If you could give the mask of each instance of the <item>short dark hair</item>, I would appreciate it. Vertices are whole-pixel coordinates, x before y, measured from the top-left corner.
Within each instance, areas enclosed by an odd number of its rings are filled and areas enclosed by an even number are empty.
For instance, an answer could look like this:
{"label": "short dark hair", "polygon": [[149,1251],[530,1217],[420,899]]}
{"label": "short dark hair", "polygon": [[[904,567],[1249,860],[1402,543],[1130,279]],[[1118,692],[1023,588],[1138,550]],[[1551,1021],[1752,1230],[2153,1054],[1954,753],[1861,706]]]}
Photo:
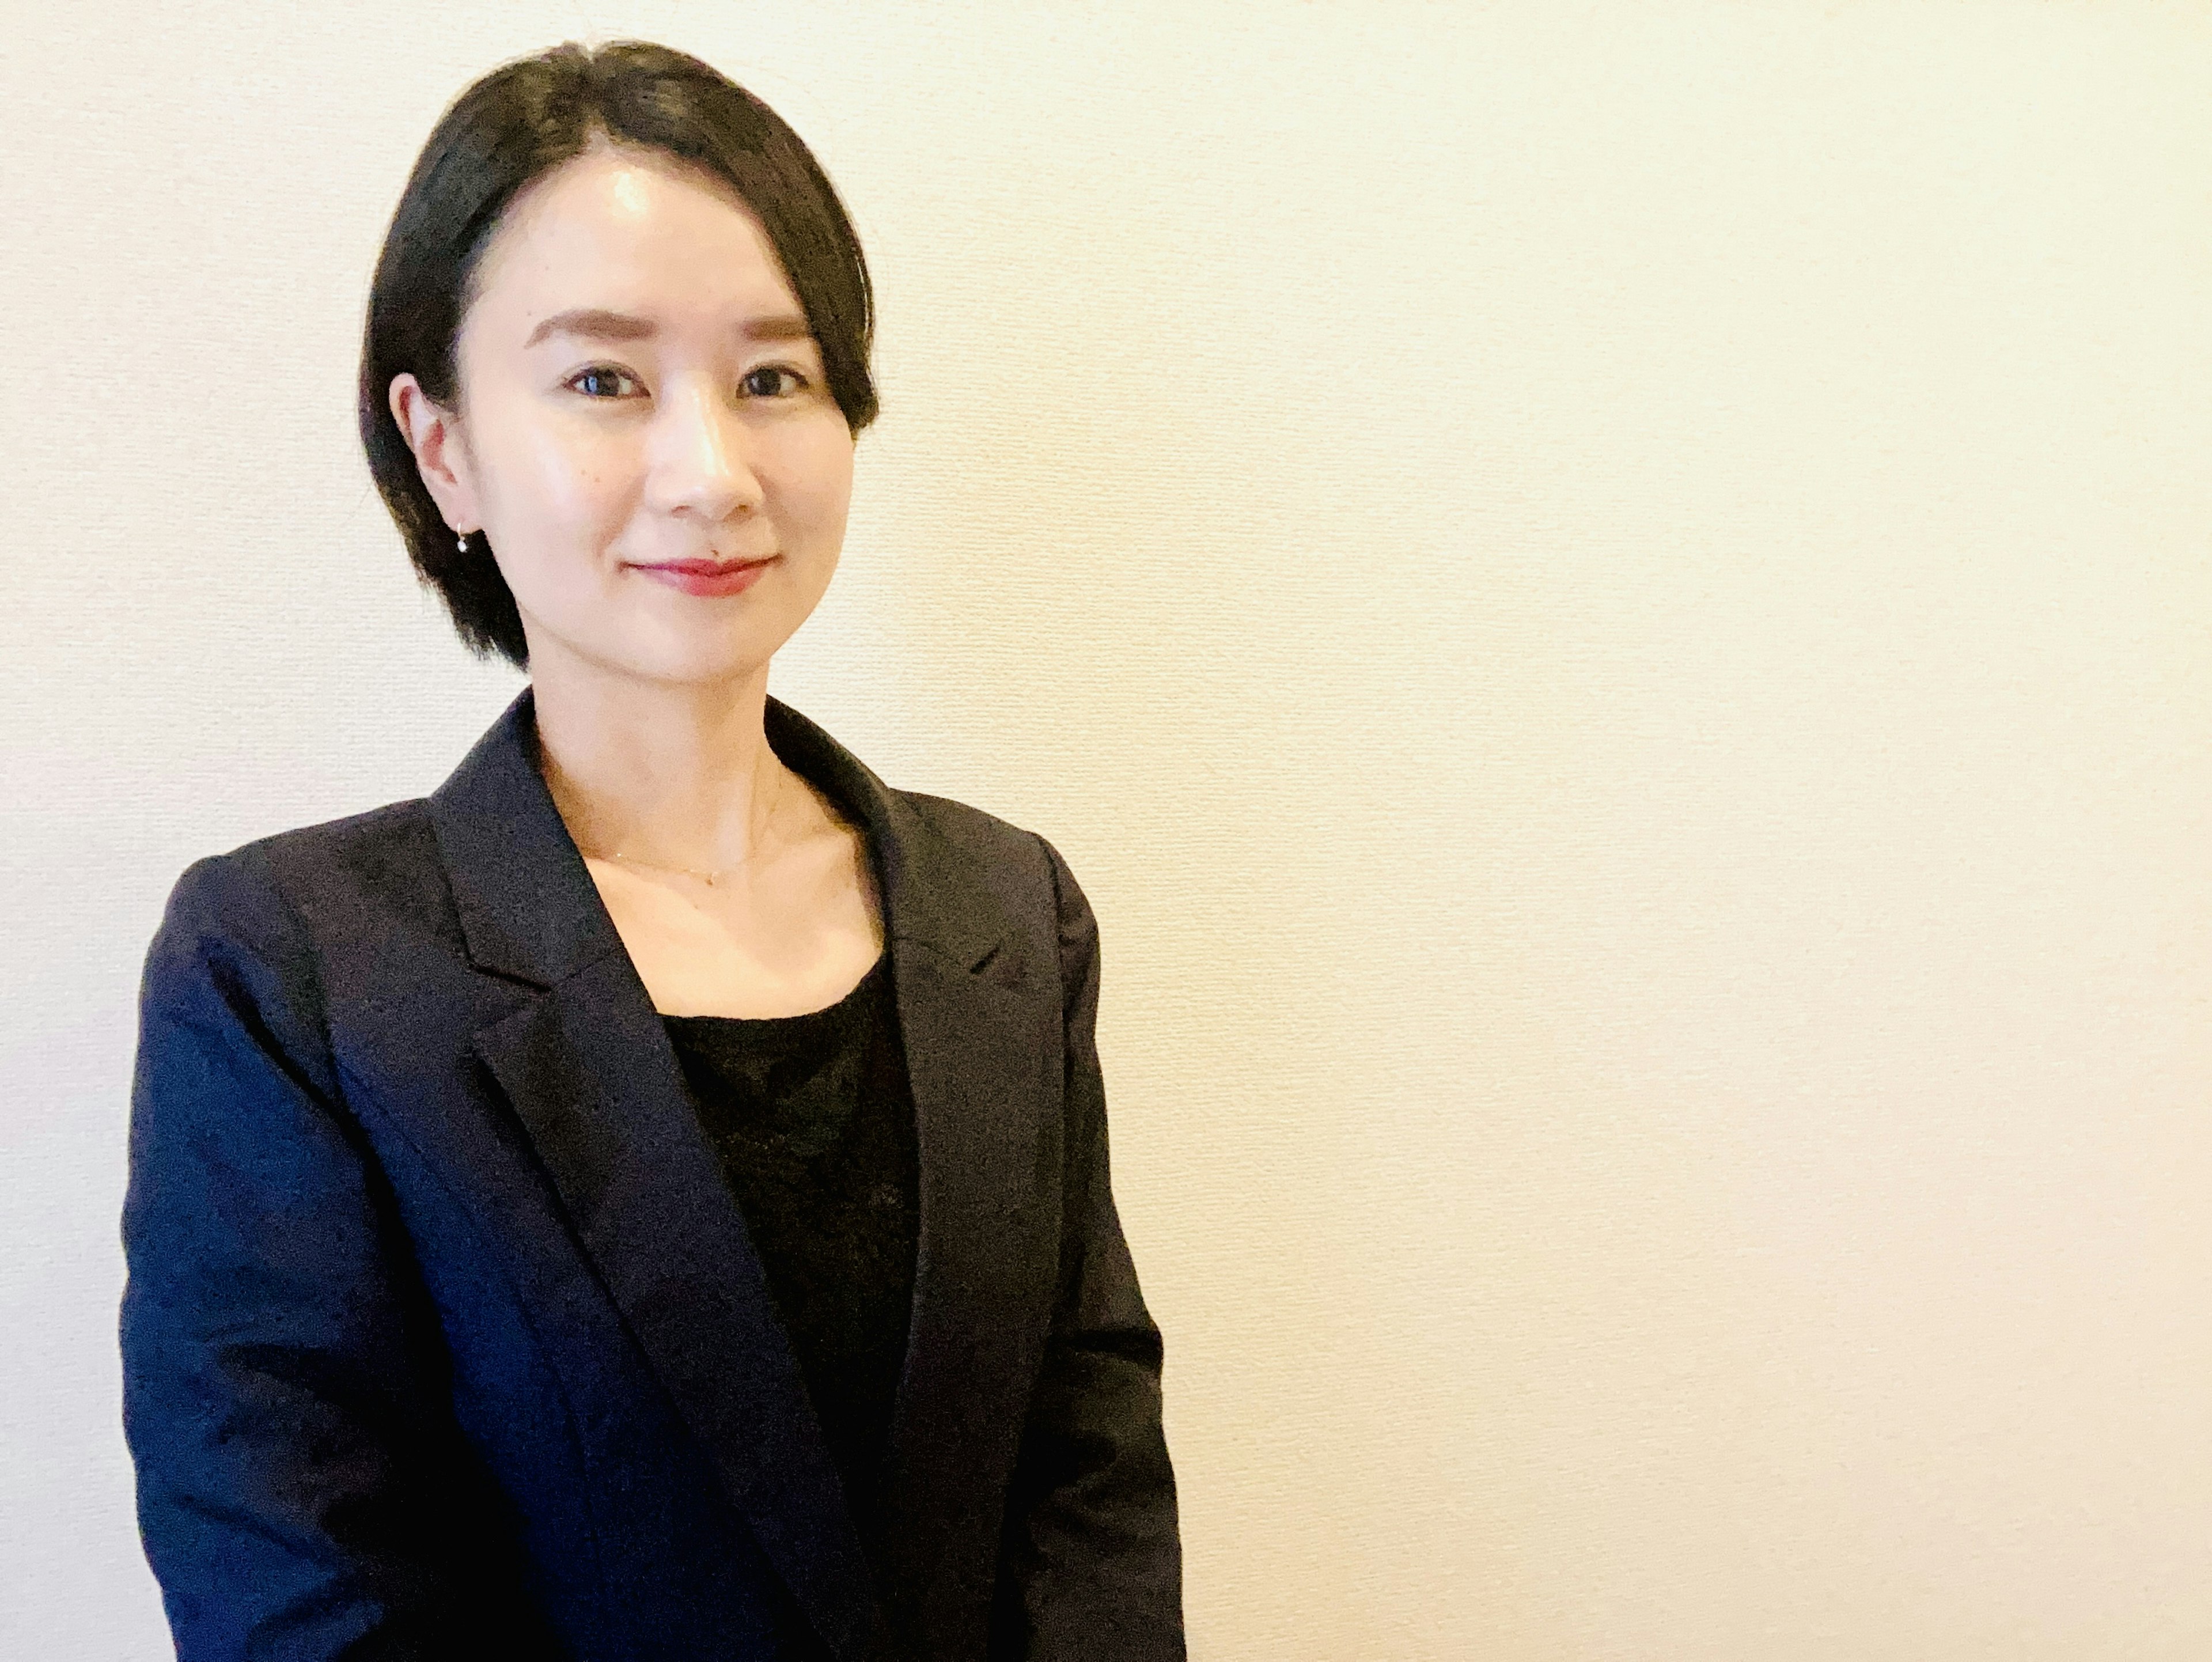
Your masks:
{"label": "short dark hair", "polygon": [[822,353],[830,392],[855,436],[876,418],[878,402],[869,364],[873,332],[872,289],[857,236],[828,175],[795,131],[765,103],[699,58],[650,41],[623,40],[589,48],[572,41],[501,65],[460,93],[441,118],[418,157],[397,206],[375,268],[367,310],[358,396],[360,432],[374,479],[399,529],[420,580],[441,597],[465,644],[480,658],[496,654],[526,671],[528,653],[519,610],[482,533],[463,552],[422,481],[413,454],[389,406],[389,388],[395,375],[412,372],[433,402],[457,406],[457,334],[472,300],[479,261],[507,204],[526,186],[590,148],[596,135],[665,153],[726,180],[758,217],[808,320]]}

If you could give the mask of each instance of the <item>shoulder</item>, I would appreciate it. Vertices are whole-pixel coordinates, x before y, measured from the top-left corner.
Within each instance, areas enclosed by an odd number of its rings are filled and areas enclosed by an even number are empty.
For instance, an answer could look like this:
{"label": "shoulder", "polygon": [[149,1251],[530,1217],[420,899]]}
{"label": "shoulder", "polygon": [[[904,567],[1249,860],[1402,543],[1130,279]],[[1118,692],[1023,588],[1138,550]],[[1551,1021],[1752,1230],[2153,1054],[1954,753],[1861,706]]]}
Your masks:
{"label": "shoulder", "polygon": [[951,798],[898,788],[892,793],[928,830],[963,854],[991,866],[1035,864],[1041,857],[1037,834],[978,807]]}
{"label": "shoulder", "polygon": [[387,935],[396,912],[441,916],[449,910],[425,803],[419,797],[258,837],[227,850],[202,855],[185,867],[171,888],[149,958],[149,977],[166,965],[215,957],[248,959],[304,976],[309,959],[335,937]]}
{"label": "shoulder", "polygon": [[899,790],[894,792],[937,835],[984,866],[1014,874],[1019,880],[1050,880],[1057,890],[1081,898],[1067,861],[1054,845],[1041,833],[957,800],[915,791]]}
{"label": "shoulder", "polygon": [[440,960],[461,961],[460,934],[422,798],[266,835],[192,861],[176,879],[145,955],[140,979],[141,1068],[161,1078],[179,1077],[177,1068],[206,1068],[217,1050],[232,1056],[224,1069],[239,1071],[236,1057],[266,1053],[334,1093],[336,1030],[352,1030],[361,1013],[413,989],[438,987]]}
{"label": "shoulder", "polygon": [[325,910],[333,898],[406,883],[435,868],[434,841],[423,798],[412,798],[315,824],[264,835],[228,850],[200,856],[185,868],[173,887],[169,909],[243,916],[285,907],[301,914]]}
{"label": "shoulder", "polygon": [[1083,959],[1097,953],[1097,922],[1085,894],[1066,857],[1046,836],[957,800],[900,789],[895,793],[932,831],[975,861],[996,896],[1017,906],[1048,907],[1055,919],[1058,952],[1065,980],[1079,971]]}

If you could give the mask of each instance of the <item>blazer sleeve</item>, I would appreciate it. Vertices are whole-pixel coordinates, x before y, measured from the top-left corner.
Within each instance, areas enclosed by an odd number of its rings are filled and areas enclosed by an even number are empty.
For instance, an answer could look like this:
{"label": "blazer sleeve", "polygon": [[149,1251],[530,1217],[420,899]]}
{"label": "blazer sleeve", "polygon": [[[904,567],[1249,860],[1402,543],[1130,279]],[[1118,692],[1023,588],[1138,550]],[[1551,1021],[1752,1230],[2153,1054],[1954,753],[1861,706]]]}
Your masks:
{"label": "blazer sleeve", "polygon": [[1050,1332],[1010,1485],[991,1650],[993,1662],[1175,1662],[1185,1658],[1176,1490],[1162,1423],[1162,1336],[1147,1312],[1111,1193],[1104,1090],[1094,1038],[1100,975],[1099,929],[1086,898],[1060,854],[1042,838],[1055,885],[1065,1037],[1066,1169],[1059,1283]]}
{"label": "blazer sleeve", "polygon": [[198,861],[179,879],[144,963],[130,1117],[128,1180],[121,1225],[128,1273],[120,1312],[125,1435],[135,1464],[142,1544],[160,1586],[180,1662],[544,1654],[531,1641],[531,1616],[498,1594],[505,1580],[467,1548],[487,1538],[434,1359],[442,1354],[405,1239],[359,1128],[343,1111],[309,942],[258,849]]}

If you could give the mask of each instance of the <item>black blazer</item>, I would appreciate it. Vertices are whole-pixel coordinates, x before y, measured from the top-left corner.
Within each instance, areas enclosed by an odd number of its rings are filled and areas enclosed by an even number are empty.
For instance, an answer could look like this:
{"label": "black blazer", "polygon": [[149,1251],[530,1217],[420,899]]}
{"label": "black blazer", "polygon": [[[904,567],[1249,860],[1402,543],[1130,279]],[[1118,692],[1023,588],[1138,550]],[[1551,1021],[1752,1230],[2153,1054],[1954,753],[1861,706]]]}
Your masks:
{"label": "black blazer", "polygon": [[894,1566],[876,1586],[738,1208],[687,1102],[667,1034],[538,770],[533,695],[526,687],[435,793],[201,858],[179,877],[145,962],[132,1098],[120,1336],[142,1536],[184,1662],[237,1658],[1170,1659],[1183,1658],[1176,1489],[1161,1423],[1161,1348],[1115,1215],[1094,1026],[1100,976],[1097,924],[1065,861],[1044,838],[951,800],[890,788],[823,730],[772,697],[764,709],[770,747],[866,831],[883,906],[920,1146],[920,1239],[909,1343],[889,1443]]}

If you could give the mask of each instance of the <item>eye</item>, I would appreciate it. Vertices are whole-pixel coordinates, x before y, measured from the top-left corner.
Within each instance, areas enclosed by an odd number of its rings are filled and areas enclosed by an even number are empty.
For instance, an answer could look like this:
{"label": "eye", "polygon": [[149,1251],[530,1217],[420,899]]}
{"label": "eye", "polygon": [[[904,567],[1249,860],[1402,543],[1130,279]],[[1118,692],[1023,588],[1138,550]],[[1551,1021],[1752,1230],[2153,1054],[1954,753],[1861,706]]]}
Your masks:
{"label": "eye", "polygon": [[[755,369],[744,377],[741,385],[750,382],[757,377],[764,375],[781,375],[802,387],[807,385],[807,378],[791,366],[779,364],[763,366]],[[794,387],[782,396],[790,396],[798,389]],[[772,399],[776,394],[768,394]]]}
{"label": "eye", "polygon": [[[563,385],[575,387],[580,382],[592,379],[605,381],[618,377],[634,381],[635,378],[617,366],[603,364],[589,366],[571,378]],[[587,397],[599,396],[587,393]]]}

